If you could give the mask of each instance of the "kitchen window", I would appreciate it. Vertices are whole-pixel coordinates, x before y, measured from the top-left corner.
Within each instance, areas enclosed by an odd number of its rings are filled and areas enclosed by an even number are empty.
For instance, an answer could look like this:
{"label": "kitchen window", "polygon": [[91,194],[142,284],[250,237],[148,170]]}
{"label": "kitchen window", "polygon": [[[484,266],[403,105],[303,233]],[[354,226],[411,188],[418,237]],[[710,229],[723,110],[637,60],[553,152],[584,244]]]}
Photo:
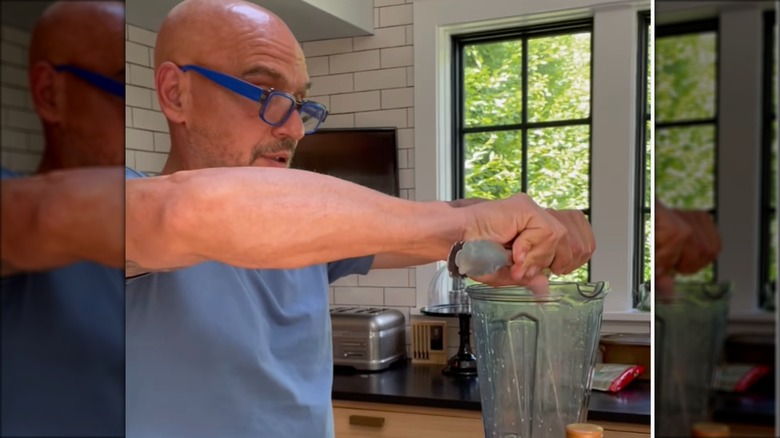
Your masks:
{"label": "kitchen window", "polygon": [[[556,194],[552,189],[540,188],[534,183],[554,184],[544,173],[568,168],[573,160],[577,167],[565,174],[568,183],[577,182],[581,204],[573,206],[587,213],[598,240],[598,247],[587,268],[577,273],[592,281],[608,281],[612,291],[605,297],[603,330],[610,332],[626,331],[650,333],[650,313],[635,311],[632,292],[640,280],[636,278],[635,260],[639,251],[636,247],[637,199],[637,98],[639,11],[650,9],[650,2],[615,2],[611,0],[584,0],[579,6],[551,11],[546,2],[474,2],[467,0],[433,0],[415,3],[414,38],[415,111],[414,116],[415,168],[415,194],[417,200],[449,200],[467,194],[466,166],[467,138],[493,135],[497,141],[509,135],[515,135],[513,154],[520,155],[513,170],[503,170],[520,190],[525,184],[529,194],[546,190]],[[514,41],[519,48],[514,69],[500,72],[520,78],[513,97],[521,109],[524,102],[529,108],[527,114],[515,114],[513,121],[500,120],[494,127],[475,119],[467,126],[464,111],[465,95],[461,54],[463,46]],[[539,120],[538,115],[545,107],[532,99],[536,84],[529,74],[537,63],[548,67],[555,58],[536,58],[533,43],[558,42],[555,37],[581,35],[583,63],[590,63],[575,104],[569,103],[547,120]],[[553,161],[548,169],[534,164],[534,135],[540,131],[553,139],[546,144],[565,151],[574,150],[588,160],[575,160],[562,154],[562,161]],[[437,269],[436,265],[416,267],[415,277],[419,306],[426,306],[427,288]],[[561,146],[558,135],[577,130],[585,131],[575,145]],[[498,176],[492,179],[484,178],[485,184],[501,180]],[[523,44],[528,48],[523,56]]]}
{"label": "kitchen window", "polygon": [[651,88],[652,56],[652,31],[649,11],[643,11],[639,13],[638,70],[638,101],[637,144],[637,165],[636,201],[637,205],[635,246],[637,253],[635,257],[635,268],[636,290],[640,287],[640,282],[648,282],[651,278],[652,236],[651,229],[651,161],[652,157],[651,116],[651,106],[652,96],[649,92]]}
{"label": "kitchen window", "polygon": [[767,293],[773,294],[777,277],[777,214],[776,209],[777,165],[777,86],[778,72],[777,67],[777,26],[773,10],[764,13],[763,84],[762,160],[761,234],[760,257],[760,284],[762,292],[759,299],[760,307],[770,310],[774,310],[774,300],[767,300]]}
{"label": "kitchen window", "polygon": [[[591,192],[591,125],[592,19],[562,23],[453,36],[453,155],[453,193],[455,197],[498,199],[520,192],[526,193],[543,207],[561,209],[579,209],[590,218]],[[589,281],[589,264],[570,274],[552,279]]]}
{"label": "kitchen window", "polygon": [[[680,209],[693,209],[707,211],[717,220],[717,185],[718,97],[717,93],[718,75],[718,24],[716,20],[709,20],[660,26],[656,26],[655,55],[655,179],[656,197],[667,206]],[[687,276],[680,276],[679,280],[704,281],[713,281],[717,278],[716,267],[714,263],[697,273]]]}

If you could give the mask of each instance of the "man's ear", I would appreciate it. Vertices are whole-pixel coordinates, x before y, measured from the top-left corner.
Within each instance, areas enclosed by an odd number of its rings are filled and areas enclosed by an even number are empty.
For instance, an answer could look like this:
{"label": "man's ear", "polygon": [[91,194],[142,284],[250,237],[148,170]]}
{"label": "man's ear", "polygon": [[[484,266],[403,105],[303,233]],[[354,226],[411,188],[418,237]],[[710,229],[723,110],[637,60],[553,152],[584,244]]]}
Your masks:
{"label": "man's ear", "polygon": [[56,124],[62,122],[62,113],[64,104],[63,97],[62,81],[58,79],[58,74],[52,65],[47,62],[39,61],[32,66],[29,73],[30,90],[33,104],[38,115],[45,123]]}
{"label": "man's ear", "polygon": [[164,62],[156,69],[155,78],[157,96],[160,107],[165,116],[170,122],[177,123],[183,123],[185,120],[182,97],[184,94],[185,87],[183,73],[179,67],[170,62]]}

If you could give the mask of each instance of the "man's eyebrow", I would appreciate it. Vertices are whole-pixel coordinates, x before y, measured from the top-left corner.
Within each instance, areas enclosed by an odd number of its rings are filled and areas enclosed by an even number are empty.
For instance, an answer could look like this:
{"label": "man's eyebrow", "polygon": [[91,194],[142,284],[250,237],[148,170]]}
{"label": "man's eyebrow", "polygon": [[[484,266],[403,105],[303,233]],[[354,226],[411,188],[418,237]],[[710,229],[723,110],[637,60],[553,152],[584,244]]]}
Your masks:
{"label": "man's eyebrow", "polygon": [[282,74],[275,70],[271,68],[263,66],[254,66],[243,72],[242,75],[243,77],[252,76],[265,76],[271,79],[275,80],[279,80],[283,79]]}
{"label": "man's eyebrow", "polygon": [[[242,77],[263,76],[272,80],[286,82],[284,76],[278,71],[268,67],[264,66],[254,66],[242,72]],[[311,81],[307,81],[305,85],[301,89],[297,91],[300,94],[306,94],[311,87]]]}

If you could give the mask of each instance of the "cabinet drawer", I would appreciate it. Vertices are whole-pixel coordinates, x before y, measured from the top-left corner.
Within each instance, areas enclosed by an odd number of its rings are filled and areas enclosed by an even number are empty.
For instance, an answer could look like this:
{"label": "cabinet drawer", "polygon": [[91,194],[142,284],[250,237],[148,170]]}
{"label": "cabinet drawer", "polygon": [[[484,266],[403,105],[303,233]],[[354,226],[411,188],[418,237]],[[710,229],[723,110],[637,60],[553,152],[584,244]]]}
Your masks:
{"label": "cabinet drawer", "polygon": [[336,438],[369,438],[373,437],[392,438],[442,437],[453,438],[478,438],[484,436],[482,421],[478,418],[447,416],[378,410],[360,409],[334,407],[334,421]]}
{"label": "cabinet drawer", "polygon": [[[443,409],[386,404],[341,401],[333,400],[333,407],[336,438],[451,438],[484,438],[484,430],[480,412],[452,409]],[[650,438],[650,426],[644,425],[603,422],[595,422],[604,428],[604,438]]]}

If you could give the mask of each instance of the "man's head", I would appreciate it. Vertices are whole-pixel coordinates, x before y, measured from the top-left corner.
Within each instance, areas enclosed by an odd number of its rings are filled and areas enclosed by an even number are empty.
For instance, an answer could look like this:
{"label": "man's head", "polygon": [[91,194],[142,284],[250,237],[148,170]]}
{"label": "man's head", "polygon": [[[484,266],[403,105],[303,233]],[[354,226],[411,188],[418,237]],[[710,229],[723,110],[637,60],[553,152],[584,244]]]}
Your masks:
{"label": "man's head", "polygon": [[171,154],[163,173],[186,169],[237,166],[288,166],[297,142],[305,135],[300,115],[295,110],[281,126],[272,126],[259,118],[261,105],[216,83],[195,70],[182,71],[181,67],[193,65],[226,74],[263,88],[284,91],[299,100],[305,98],[309,85],[304,55],[292,32],[278,17],[258,5],[238,0],[186,0],[174,8],[166,18],[160,30],[155,51],[156,85],[160,106],[168,120],[172,139]]}
{"label": "man's head", "polygon": [[29,53],[29,84],[34,105],[43,125],[46,144],[39,172],[62,168],[107,165],[122,165],[124,161],[124,100],[100,88],[85,78],[83,74],[97,74],[124,83],[124,25],[125,15],[123,2],[65,1],[53,4],[42,14],[33,31]]}

